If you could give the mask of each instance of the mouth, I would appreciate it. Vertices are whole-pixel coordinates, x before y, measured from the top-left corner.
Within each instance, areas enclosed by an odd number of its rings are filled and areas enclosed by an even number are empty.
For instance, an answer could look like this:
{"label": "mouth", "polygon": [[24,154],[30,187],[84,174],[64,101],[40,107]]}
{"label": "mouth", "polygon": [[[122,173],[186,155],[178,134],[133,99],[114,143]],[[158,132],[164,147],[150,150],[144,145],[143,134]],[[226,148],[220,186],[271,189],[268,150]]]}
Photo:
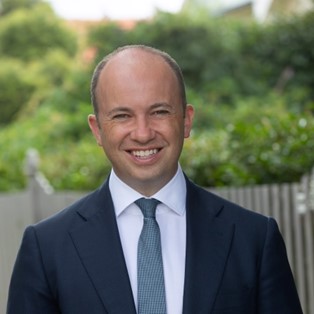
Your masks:
{"label": "mouth", "polygon": [[141,159],[148,159],[152,157],[157,154],[160,150],[161,149],[150,149],[148,150],[134,150],[130,151],[130,154],[135,157]]}

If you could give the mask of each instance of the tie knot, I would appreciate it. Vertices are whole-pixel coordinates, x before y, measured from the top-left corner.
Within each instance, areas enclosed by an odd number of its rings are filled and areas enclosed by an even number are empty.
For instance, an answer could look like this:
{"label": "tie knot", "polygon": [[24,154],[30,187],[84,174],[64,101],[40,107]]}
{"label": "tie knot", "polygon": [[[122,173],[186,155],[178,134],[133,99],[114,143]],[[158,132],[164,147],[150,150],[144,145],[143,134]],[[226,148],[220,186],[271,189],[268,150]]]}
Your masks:
{"label": "tie knot", "polygon": [[138,205],[141,210],[143,214],[144,218],[155,218],[155,214],[157,205],[160,203],[159,201],[153,198],[151,199],[141,198],[137,200],[136,199],[135,204]]}

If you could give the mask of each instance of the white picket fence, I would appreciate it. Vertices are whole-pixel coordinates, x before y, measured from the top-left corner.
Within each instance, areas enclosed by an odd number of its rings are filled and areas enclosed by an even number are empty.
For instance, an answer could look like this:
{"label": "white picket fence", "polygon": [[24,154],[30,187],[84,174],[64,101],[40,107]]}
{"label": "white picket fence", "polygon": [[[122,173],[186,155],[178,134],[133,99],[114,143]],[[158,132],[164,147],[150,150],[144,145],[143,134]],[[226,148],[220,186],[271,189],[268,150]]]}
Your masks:
{"label": "white picket fence", "polygon": [[[289,184],[275,184],[237,188],[229,187],[210,190],[228,199],[253,210],[275,218],[278,223],[286,243],[288,256],[295,278],[304,314],[314,314],[314,172],[303,176],[301,182]],[[51,215],[86,194],[86,192],[54,192],[43,176],[37,170],[37,166],[32,160],[34,152],[31,152],[27,174],[29,179],[28,190],[12,194],[0,194],[0,313],[5,313],[8,286],[12,270],[23,232],[26,226]]]}

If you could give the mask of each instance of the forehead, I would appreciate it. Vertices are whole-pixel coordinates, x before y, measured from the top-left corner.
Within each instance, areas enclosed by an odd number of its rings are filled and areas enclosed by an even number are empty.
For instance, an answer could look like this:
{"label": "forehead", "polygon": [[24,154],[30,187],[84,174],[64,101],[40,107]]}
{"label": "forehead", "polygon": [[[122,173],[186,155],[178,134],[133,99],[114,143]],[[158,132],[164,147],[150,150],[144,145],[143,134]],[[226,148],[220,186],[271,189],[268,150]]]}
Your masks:
{"label": "forehead", "polygon": [[97,97],[99,110],[110,110],[114,106],[129,106],[138,108],[142,106],[143,108],[154,103],[165,103],[172,104],[176,106],[181,106],[182,102],[179,83],[176,75],[174,71],[171,67],[160,55],[137,49],[129,49],[121,51],[110,59],[102,70],[100,74],[95,93]]}
{"label": "forehead", "polygon": [[159,76],[163,76],[163,79],[175,80],[177,84],[176,76],[173,70],[167,62],[159,55],[152,52],[137,48],[130,48],[125,50],[121,51],[110,59],[102,70],[100,77],[100,81],[107,80],[113,81],[116,78],[123,78],[125,75],[129,78],[137,76],[152,77],[157,80]]}
{"label": "forehead", "polygon": [[122,64],[120,63],[127,65],[135,64],[138,62],[144,62],[142,63],[151,62],[157,62],[167,64],[162,56],[152,51],[145,50],[141,48],[136,48],[132,47],[134,48],[128,48],[124,50],[119,51],[117,54],[113,55],[109,61],[108,61],[107,65],[118,64]]}

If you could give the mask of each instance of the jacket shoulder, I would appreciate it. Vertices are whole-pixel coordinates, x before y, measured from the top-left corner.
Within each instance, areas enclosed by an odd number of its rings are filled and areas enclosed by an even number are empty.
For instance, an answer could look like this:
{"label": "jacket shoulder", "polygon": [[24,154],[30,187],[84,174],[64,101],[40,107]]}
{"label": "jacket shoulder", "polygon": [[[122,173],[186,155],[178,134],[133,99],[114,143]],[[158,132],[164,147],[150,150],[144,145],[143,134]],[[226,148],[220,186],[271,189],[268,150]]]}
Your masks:
{"label": "jacket shoulder", "polygon": [[246,208],[214,193],[208,189],[199,186],[188,180],[188,198],[190,203],[196,203],[200,204],[204,207],[209,211],[211,211],[214,216],[222,218],[239,223],[243,222],[247,222],[247,220],[252,220],[264,224],[268,224],[269,217],[266,216],[260,213],[256,212],[249,208]]}
{"label": "jacket shoulder", "polygon": [[77,223],[81,223],[82,221],[86,220],[95,215],[108,204],[111,202],[111,196],[106,181],[101,187],[94,191],[84,196],[70,205],[51,216],[31,226],[33,228],[38,232],[50,230],[57,230],[61,232],[64,229],[69,229],[73,226],[74,227]]}

